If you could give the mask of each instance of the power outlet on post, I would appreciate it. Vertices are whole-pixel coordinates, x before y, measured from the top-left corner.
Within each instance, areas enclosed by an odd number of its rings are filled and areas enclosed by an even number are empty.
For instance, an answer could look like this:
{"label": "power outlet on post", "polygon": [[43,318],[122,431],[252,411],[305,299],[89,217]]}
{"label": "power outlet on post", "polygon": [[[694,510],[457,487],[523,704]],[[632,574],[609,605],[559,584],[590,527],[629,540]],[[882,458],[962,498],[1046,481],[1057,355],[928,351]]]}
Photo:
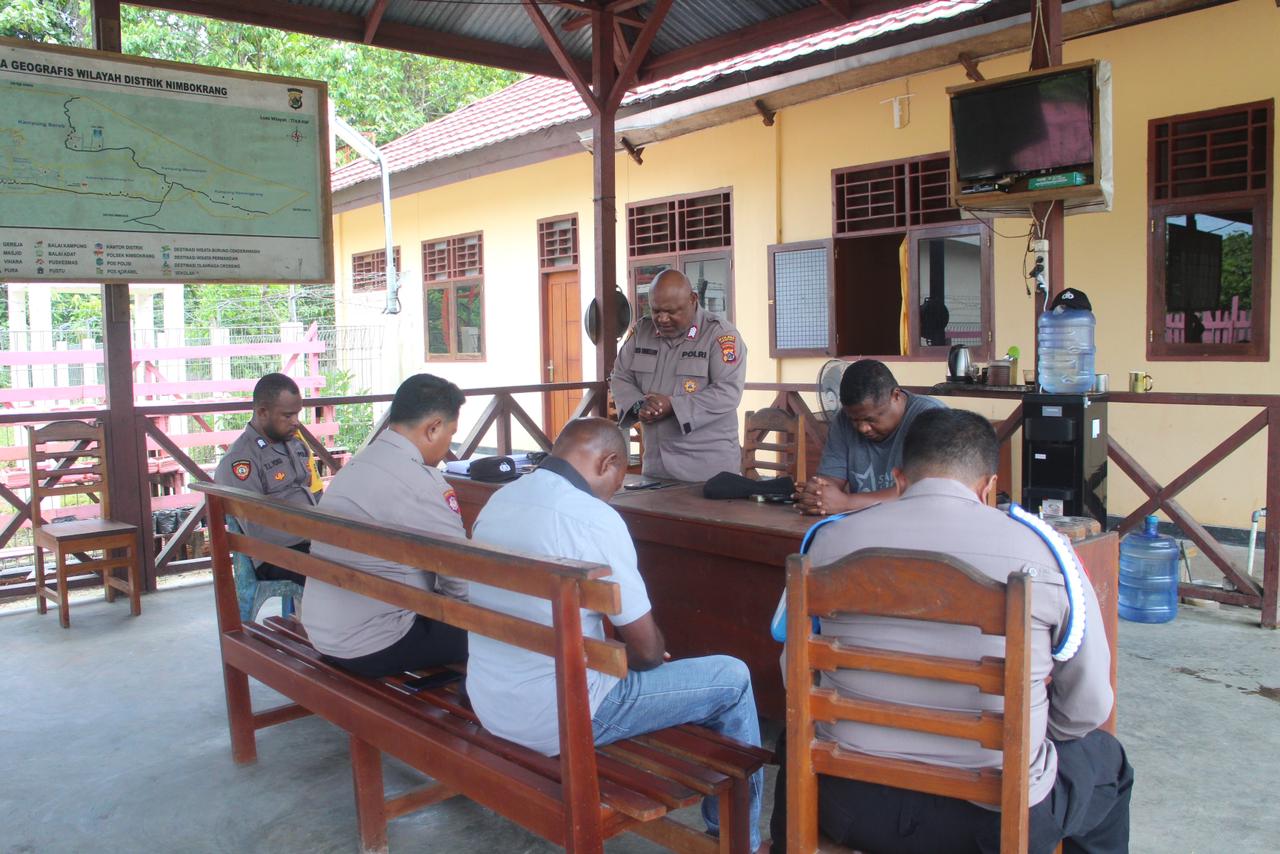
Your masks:
{"label": "power outlet on post", "polygon": [[1035,260],[1031,275],[1035,281],[1037,290],[1042,292],[1047,296],[1049,292],[1048,272],[1049,268],[1049,241],[1045,239],[1035,239],[1030,242],[1030,250]]}

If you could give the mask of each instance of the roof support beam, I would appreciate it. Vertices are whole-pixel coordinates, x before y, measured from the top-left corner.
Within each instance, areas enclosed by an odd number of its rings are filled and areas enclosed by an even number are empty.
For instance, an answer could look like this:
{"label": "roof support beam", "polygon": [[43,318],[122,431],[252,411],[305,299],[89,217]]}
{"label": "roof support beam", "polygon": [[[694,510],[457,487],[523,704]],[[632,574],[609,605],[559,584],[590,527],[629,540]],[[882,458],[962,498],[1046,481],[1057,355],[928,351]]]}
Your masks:
{"label": "roof support beam", "polygon": [[631,48],[630,54],[620,72],[605,102],[606,109],[616,112],[627,90],[635,83],[639,68],[646,56],[672,4],[672,0],[657,0],[651,14]]}
{"label": "roof support beam", "polygon": [[[601,100],[598,94],[593,92],[584,75],[582,75],[548,20],[535,0],[522,0],[526,12],[565,76],[574,86],[594,116],[601,111]],[[613,45],[613,32],[610,24],[608,35],[611,58]],[[592,14],[593,22],[598,24],[597,12]],[[597,40],[593,32],[593,42]]]}
{"label": "roof support beam", "polygon": [[[367,21],[361,16],[294,4],[279,0],[131,0],[135,5],[285,30],[325,38],[364,44]],[[383,21],[379,25],[370,44],[379,47],[558,78],[565,77],[562,68],[542,50],[515,47],[456,34],[433,31],[392,21]],[[575,66],[585,76],[587,65],[575,62]]]}
{"label": "roof support beam", "polygon": [[975,82],[981,82],[986,79],[979,69],[978,64],[978,59],[969,53],[961,52],[958,56],[958,61],[965,70],[967,78]]}
{"label": "roof support beam", "polygon": [[[591,15],[584,15],[577,17],[568,19],[560,25],[566,32],[570,32],[590,26],[591,22]],[[624,16],[615,16],[615,25],[632,27],[638,29],[644,27],[644,21],[639,18]]]}
{"label": "roof support beam", "polygon": [[363,40],[365,44],[371,44],[390,0],[375,0],[375,3],[365,18],[365,27]]}

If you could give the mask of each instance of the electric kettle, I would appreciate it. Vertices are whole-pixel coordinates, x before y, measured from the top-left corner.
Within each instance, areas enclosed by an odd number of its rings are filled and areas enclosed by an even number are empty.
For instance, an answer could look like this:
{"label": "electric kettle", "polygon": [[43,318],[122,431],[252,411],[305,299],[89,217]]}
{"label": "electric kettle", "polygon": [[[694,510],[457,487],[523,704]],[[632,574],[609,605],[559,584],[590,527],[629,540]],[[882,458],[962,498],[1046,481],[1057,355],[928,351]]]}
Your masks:
{"label": "electric kettle", "polygon": [[948,380],[954,382],[971,382],[974,374],[974,365],[968,347],[963,344],[955,344],[950,348],[947,361],[948,365]]}

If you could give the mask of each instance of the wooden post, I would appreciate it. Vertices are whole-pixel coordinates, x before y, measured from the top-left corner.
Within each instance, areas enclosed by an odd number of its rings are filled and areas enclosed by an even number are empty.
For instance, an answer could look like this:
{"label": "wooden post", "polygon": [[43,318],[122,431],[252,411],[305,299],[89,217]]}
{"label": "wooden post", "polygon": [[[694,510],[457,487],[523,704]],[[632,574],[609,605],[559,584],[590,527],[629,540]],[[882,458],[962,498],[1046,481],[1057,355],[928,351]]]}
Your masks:
{"label": "wooden post", "polygon": [[598,100],[599,108],[593,112],[594,250],[595,295],[601,313],[600,336],[596,351],[596,374],[598,380],[607,380],[616,359],[618,331],[616,320],[617,251],[616,230],[616,167],[614,143],[617,106],[609,102],[617,71],[614,59],[614,16],[603,10],[592,13],[592,90]]}
{"label": "wooden post", "polygon": [[[1031,64],[1032,69],[1046,68],[1062,64],[1062,17],[1061,0],[1033,0],[1031,7],[1033,27],[1033,38]],[[1064,289],[1064,256],[1065,252],[1064,231],[1064,203],[1060,201],[1052,203],[1036,203],[1031,209],[1036,222],[1035,228],[1040,232],[1037,236],[1049,242],[1048,271],[1050,300]],[[1035,299],[1035,319],[1038,320],[1045,304],[1044,297],[1037,293]],[[1043,12],[1043,30],[1034,27],[1038,8]],[[1037,350],[1037,363],[1040,356]]]}
{"label": "wooden post", "polygon": [[[143,433],[138,427],[134,401],[132,352],[128,282],[102,284],[102,301],[104,316],[104,376],[108,414],[105,425],[108,445],[112,515],[119,521],[136,525],[141,533],[137,552],[143,564],[144,587],[148,591],[156,590],[156,572],[154,562],[154,543]],[[97,50],[121,52],[120,0],[92,0],[93,34]]]}
{"label": "wooden post", "polygon": [[[1264,539],[1261,623],[1262,627],[1275,629],[1280,618],[1280,605],[1277,594],[1277,586],[1280,582],[1280,522],[1274,522],[1268,517]],[[1280,407],[1268,407],[1266,502],[1269,514],[1280,513],[1277,509],[1280,505]]]}

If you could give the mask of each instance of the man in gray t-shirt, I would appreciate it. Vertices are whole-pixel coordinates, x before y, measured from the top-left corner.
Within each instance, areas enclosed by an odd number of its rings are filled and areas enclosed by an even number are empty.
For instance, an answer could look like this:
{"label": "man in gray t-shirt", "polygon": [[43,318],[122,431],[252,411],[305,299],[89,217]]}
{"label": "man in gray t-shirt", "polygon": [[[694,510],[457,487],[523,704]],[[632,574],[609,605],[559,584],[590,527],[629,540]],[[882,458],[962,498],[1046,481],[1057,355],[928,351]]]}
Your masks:
{"label": "man in gray t-shirt", "polygon": [[896,499],[900,491],[892,470],[901,467],[903,440],[912,421],[921,413],[945,405],[933,398],[912,394],[901,388],[885,363],[865,358],[849,365],[842,378],[840,392],[842,410],[830,424],[817,475],[798,487],[796,495],[798,510],[809,515],[827,515],[861,509],[879,503]]}

